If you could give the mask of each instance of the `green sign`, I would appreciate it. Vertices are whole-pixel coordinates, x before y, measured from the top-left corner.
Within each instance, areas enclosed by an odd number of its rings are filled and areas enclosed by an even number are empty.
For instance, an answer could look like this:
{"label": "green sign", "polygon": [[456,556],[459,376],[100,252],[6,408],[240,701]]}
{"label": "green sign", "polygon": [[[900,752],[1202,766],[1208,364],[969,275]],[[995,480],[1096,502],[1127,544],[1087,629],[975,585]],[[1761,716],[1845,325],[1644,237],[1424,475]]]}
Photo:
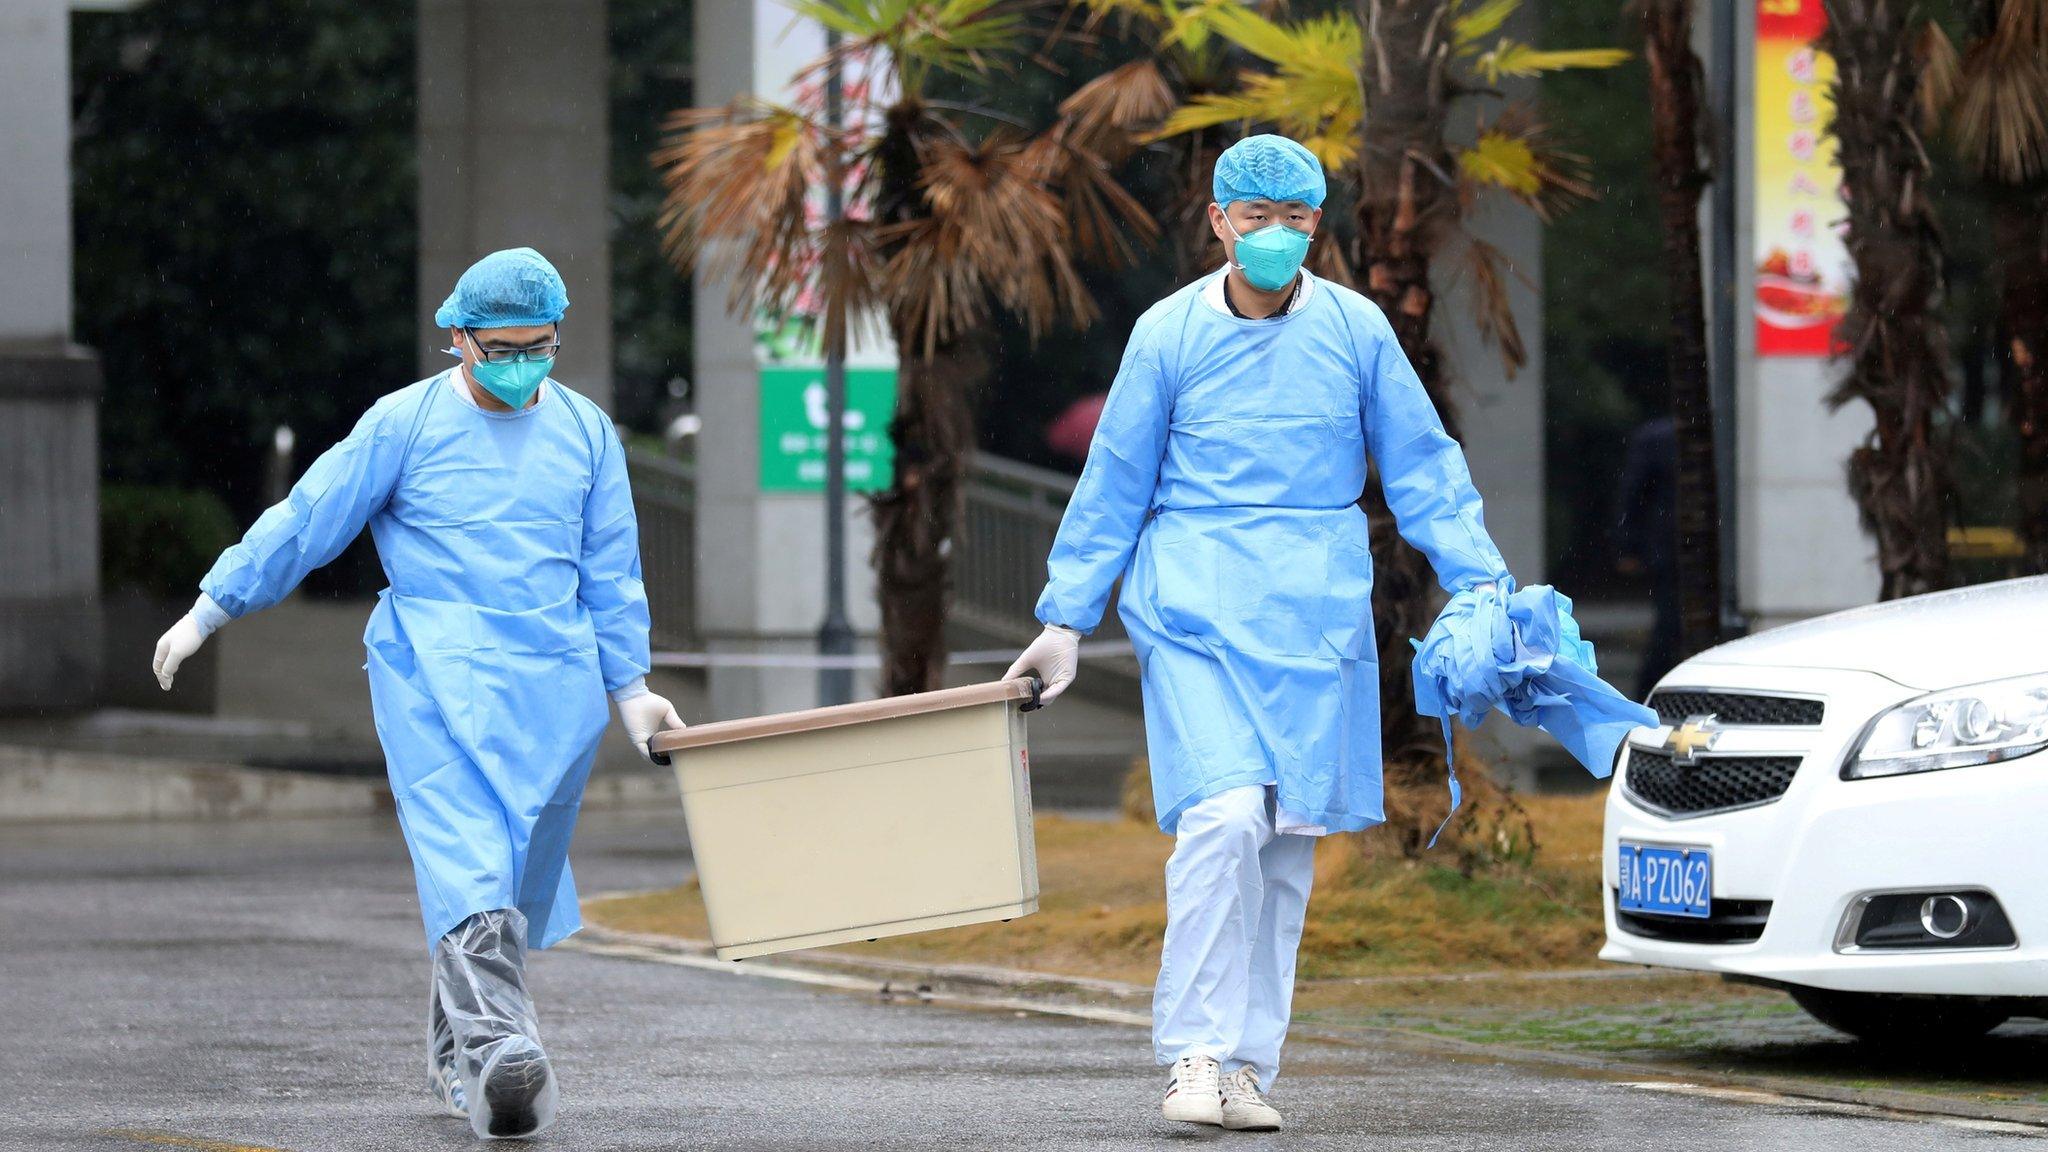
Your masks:
{"label": "green sign", "polygon": [[[759,424],[761,439],[759,486],[763,492],[819,492],[825,487],[827,403],[823,365],[761,365]],[[847,401],[844,425],[847,485],[850,491],[877,491],[887,488],[892,480],[893,452],[886,428],[893,413],[897,373],[894,367],[850,367],[846,369]]]}

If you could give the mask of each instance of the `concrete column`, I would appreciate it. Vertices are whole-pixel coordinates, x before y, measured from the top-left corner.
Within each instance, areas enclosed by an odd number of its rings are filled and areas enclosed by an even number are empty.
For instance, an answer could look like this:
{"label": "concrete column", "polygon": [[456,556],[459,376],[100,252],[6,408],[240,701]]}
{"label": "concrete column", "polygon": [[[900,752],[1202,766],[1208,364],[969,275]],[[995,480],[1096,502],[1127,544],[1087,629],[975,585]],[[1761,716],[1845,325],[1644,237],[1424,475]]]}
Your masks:
{"label": "concrete column", "polygon": [[563,324],[564,347],[555,376],[608,409],[612,398],[611,290],[609,249],[606,6],[604,0],[419,0],[419,296],[422,375],[438,372],[454,361],[441,352],[447,338],[433,329],[433,313],[466,267],[490,251],[524,245],[540,250],[562,271],[572,303]]}
{"label": "concrete column", "polygon": [[0,8],[0,132],[10,161],[0,165],[0,205],[6,225],[0,236],[0,321],[0,340],[53,342],[67,341],[71,331],[71,264],[72,238],[70,209],[69,10],[64,0],[11,0]]}
{"label": "concrete column", "polygon": [[[695,375],[702,428],[698,449],[698,614],[705,643],[712,652],[812,654],[823,613],[824,517],[822,497],[810,494],[763,493],[760,489],[760,390],[752,317],[726,313],[727,285],[699,274],[696,279]],[[699,0],[695,7],[695,100],[701,106],[721,105],[747,94],[784,100],[789,77],[824,51],[822,31],[771,0]],[[818,700],[815,670],[714,668],[709,679],[712,717],[725,718],[812,707]],[[856,496],[848,500],[847,557],[849,610],[857,633],[871,638],[879,624],[869,559],[873,537],[864,502]],[[873,695],[874,678],[856,676],[856,697]]]}
{"label": "concrete column", "polygon": [[[1480,209],[1470,225],[1472,233],[1501,249],[1512,267],[1508,291],[1512,311],[1524,341],[1528,361],[1512,380],[1504,371],[1498,350],[1484,342],[1474,321],[1470,274],[1440,274],[1437,282],[1452,285],[1440,301],[1435,329],[1454,387],[1464,447],[1473,478],[1484,499],[1486,527],[1521,586],[1543,582],[1546,562],[1544,444],[1545,388],[1543,345],[1542,226],[1529,212],[1514,205],[1495,203]],[[1462,263],[1461,250],[1451,256]]]}
{"label": "concrete column", "polygon": [[[1461,422],[1462,441],[1473,477],[1484,499],[1486,526],[1520,585],[1543,582],[1546,562],[1544,444],[1545,382],[1543,349],[1542,224],[1527,210],[1495,195],[1477,209],[1467,225],[1472,235],[1499,248],[1509,264],[1507,295],[1526,350],[1526,365],[1509,380],[1497,350],[1484,341],[1474,320],[1476,302],[1463,248],[1454,244],[1433,272],[1433,281],[1442,287],[1433,329],[1450,376]],[[1536,7],[1526,6],[1512,17],[1504,32],[1532,43],[1539,38]],[[1510,99],[1533,100],[1538,90],[1534,80],[1506,80],[1500,86]],[[1477,107],[1472,107],[1452,130],[1453,138],[1468,140],[1477,134]]]}
{"label": "concrete column", "polygon": [[[1512,381],[1504,374],[1498,350],[1485,343],[1472,320],[1469,276],[1439,275],[1438,282],[1452,285],[1441,300],[1434,329],[1452,378],[1468,465],[1483,499],[1486,527],[1519,583],[1526,586],[1545,580],[1544,391],[1541,282],[1542,226],[1525,211],[1510,204],[1484,208],[1471,225],[1473,233],[1500,247],[1526,282],[1510,281],[1511,308],[1524,337],[1529,361]],[[1474,755],[1493,766],[1496,780],[1522,791],[1542,791],[1551,779],[1569,762],[1569,755],[1535,728],[1522,728],[1497,719],[1475,732],[1460,730],[1460,738]]]}
{"label": "concrete column", "polygon": [[0,333],[0,711],[89,706],[96,695],[100,660],[97,431],[98,365],[91,353],[71,344],[71,222],[70,207],[69,8],[64,0],[13,0],[0,6],[0,154],[9,158],[0,171]]}
{"label": "concrete column", "polygon": [[1755,19],[1746,14],[1738,17],[1736,33],[1736,274],[1735,278],[1737,431],[1736,497],[1739,604],[1753,631],[1875,601],[1881,586],[1874,541],[1863,530],[1845,478],[1848,456],[1873,426],[1874,416],[1860,403],[1831,414],[1823,399],[1842,370],[1820,357],[1759,357],[1756,352],[1754,235],[1756,210],[1755,67]]}

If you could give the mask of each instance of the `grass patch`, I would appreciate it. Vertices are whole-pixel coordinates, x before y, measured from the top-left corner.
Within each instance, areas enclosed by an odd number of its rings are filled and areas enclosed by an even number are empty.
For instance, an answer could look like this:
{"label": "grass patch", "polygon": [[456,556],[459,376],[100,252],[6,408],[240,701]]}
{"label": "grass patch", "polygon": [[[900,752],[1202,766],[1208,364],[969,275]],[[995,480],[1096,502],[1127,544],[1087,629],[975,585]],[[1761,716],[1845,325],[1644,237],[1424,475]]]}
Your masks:
{"label": "grass patch", "polygon": [[[1591,966],[1602,935],[1598,877],[1602,798],[1594,794],[1574,797],[1531,797],[1522,801],[1543,841],[1534,863],[1460,873],[1451,861],[1405,859],[1379,831],[1326,838],[1317,851],[1316,880],[1299,957],[1299,976],[1305,981],[1478,970],[1525,970]],[[1173,841],[1151,825],[1129,820],[1105,822],[1041,814],[1036,823],[1042,895],[1040,913],[1005,924],[987,924],[845,946],[846,953],[922,962],[983,964],[1147,983],[1154,977],[1165,923],[1163,869]],[[710,935],[698,891],[693,886],[586,903],[584,913],[592,923],[620,930],[702,939]]]}

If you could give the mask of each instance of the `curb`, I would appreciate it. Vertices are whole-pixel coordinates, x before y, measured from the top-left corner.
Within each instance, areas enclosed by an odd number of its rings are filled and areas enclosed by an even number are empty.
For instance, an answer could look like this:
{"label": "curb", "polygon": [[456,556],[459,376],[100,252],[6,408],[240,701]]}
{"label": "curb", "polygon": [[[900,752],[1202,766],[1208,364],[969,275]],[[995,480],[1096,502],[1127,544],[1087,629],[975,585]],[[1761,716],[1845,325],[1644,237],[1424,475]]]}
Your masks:
{"label": "curb", "polygon": [[[0,744],[0,827],[42,823],[340,817],[392,814],[396,806],[386,778],[341,776],[276,768],[253,768],[238,764]],[[612,772],[593,773],[582,806],[590,812],[677,805],[677,787],[672,772]]]}
{"label": "curb", "polygon": [[[719,962],[708,942],[588,926],[562,946],[578,951],[877,995],[886,1000],[911,999],[960,1007],[1041,1013],[1149,1028],[1151,988],[1140,985],[987,966],[941,965],[851,957],[818,949],[779,954],[771,961]],[[1405,1029],[1369,1026],[1348,1027],[1297,1023],[1289,1035],[1349,1046],[1388,1049],[1423,1055],[1555,1069],[1653,1090],[1681,1091],[1700,1086],[1845,1106],[1884,1114],[2013,1125],[2048,1134],[2048,1106],[1997,1103],[1904,1090],[1855,1088],[1773,1076],[1674,1068],[1587,1054],[1490,1045]]]}
{"label": "curb", "polygon": [[212,820],[270,817],[373,815],[395,810],[385,782],[212,763],[145,758],[0,744],[0,825],[71,821]]}

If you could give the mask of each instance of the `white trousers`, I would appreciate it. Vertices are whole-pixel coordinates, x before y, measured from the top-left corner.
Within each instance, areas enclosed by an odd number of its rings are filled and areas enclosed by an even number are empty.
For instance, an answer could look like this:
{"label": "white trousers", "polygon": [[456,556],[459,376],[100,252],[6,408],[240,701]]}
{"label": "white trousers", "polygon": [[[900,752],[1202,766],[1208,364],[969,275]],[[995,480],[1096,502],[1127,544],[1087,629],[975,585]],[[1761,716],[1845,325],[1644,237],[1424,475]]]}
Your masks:
{"label": "white trousers", "polygon": [[1166,868],[1168,921],[1154,1000],[1154,1054],[1162,1066],[1195,1054],[1219,1059],[1227,1072],[1250,1064],[1265,1089],[1273,1085],[1290,1017],[1296,955],[1313,878],[1314,836],[1277,833],[1272,788],[1255,785],[1226,790],[1195,805],[1180,816],[1176,845]]}

